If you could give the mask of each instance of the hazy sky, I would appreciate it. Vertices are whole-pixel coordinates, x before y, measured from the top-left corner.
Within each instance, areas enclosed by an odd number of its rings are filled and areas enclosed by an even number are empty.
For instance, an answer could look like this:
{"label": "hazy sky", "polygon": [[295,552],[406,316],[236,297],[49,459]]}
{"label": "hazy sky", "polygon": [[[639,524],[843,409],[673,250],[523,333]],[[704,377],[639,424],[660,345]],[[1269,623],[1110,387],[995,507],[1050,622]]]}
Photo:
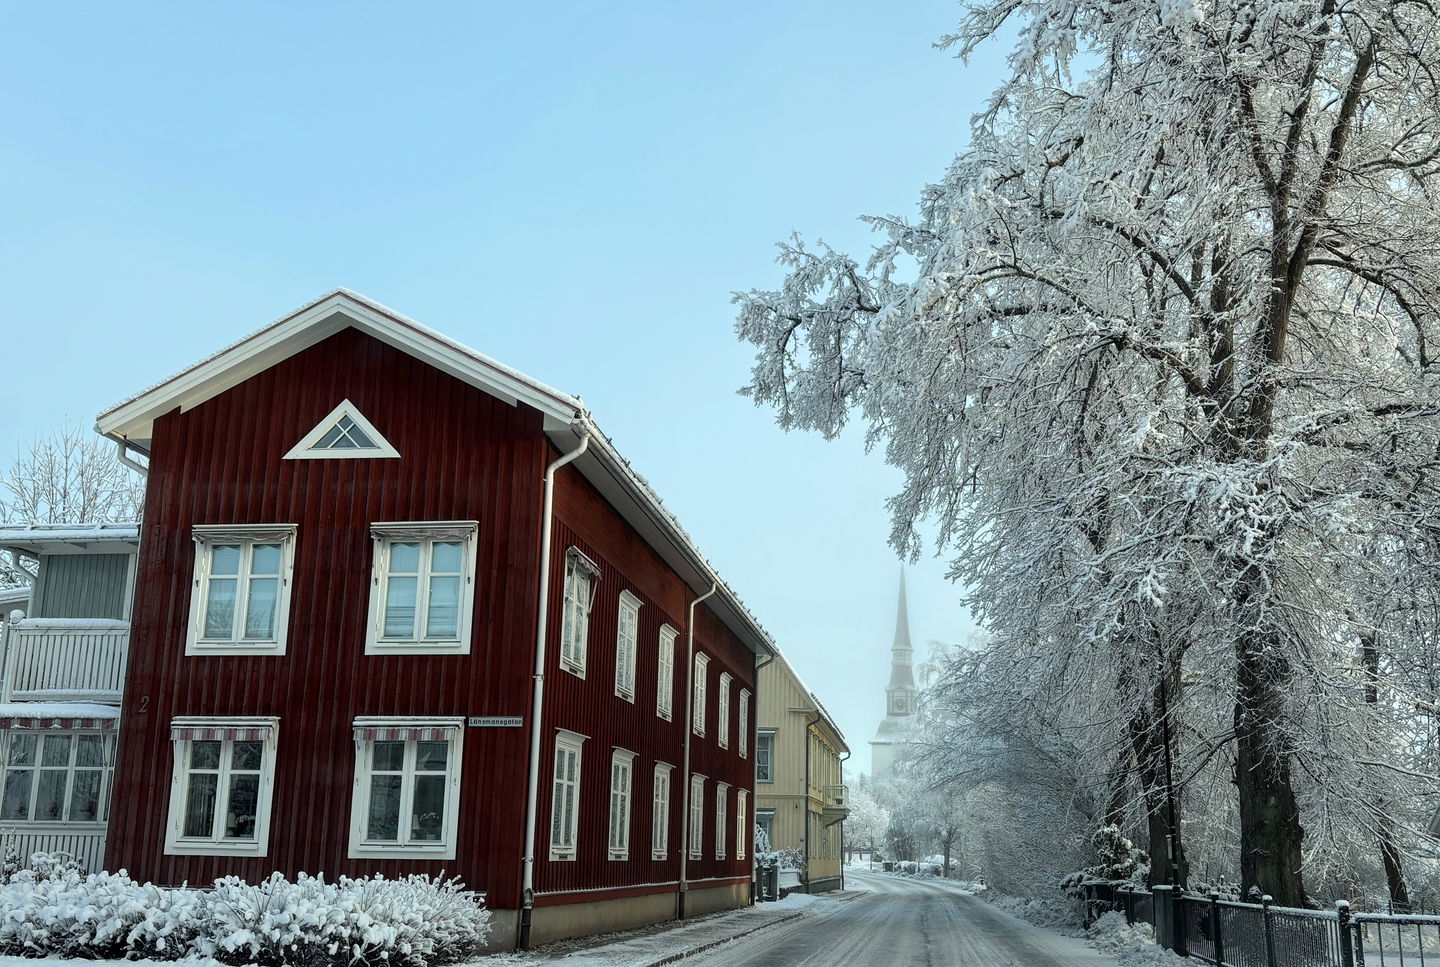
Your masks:
{"label": "hazy sky", "polygon": [[[102,409],[338,285],[353,288],[586,401],[605,430],[650,481],[830,708],[856,753],[849,772],[868,770],[868,742],[882,714],[898,574],[884,504],[899,477],[858,441],[785,434],[734,390],[746,381],[751,354],[734,339],[730,291],[778,283],[773,244],[793,230],[854,249],[868,240],[857,214],[912,212],[919,192],[965,144],[967,122],[993,86],[1000,51],[965,65],[930,46],[959,19],[951,0],[487,4],[463,3],[8,4],[0,44],[0,288],[4,303],[0,459],[66,417],[87,426]],[[937,559],[909,572],[914,640],[964,638],[972,624]]]}

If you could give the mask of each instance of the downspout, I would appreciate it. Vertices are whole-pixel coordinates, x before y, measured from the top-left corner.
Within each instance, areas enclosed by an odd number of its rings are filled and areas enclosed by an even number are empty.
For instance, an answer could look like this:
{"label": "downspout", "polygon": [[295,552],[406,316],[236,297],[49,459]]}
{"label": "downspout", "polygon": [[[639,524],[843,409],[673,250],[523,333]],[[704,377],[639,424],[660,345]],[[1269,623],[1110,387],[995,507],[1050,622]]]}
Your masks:
{"label": "downspout", "polygon": [[556,471],[582,455],[587,449],[591,438],[589,430],[583,430],[578,447],[549,464],[544,474],[535,657],[530,722],[530,744],[528,766],[525,829],[525,850],[522,877],[522,905],[518,944],[521,949],[529,949],[534,899],[534,879],[539,771],[542,740],[541,725],[545,680],[554,482]]}
{"label": "downspout", "polygon": [[811,730],[822,716],[818,708],[815,713],[815,718],[807,721],[804,736],[805,743],[803,800],[804,804],[804,861],[807,895],[812,892],[810,861],[811,854],[810,831],[811,827],[810,814],[810,798],[809,794],[811,761]]}
{"label": "downspout", "polygon": [[[845,844],[845,820],[840,822],[840,841],[839,845],[840,865],[840,889],[842,893],[845,888],[845,871],[847,859]],[[844,764],[852,754],[847,748],[846,754],[839,758],[840,766],[840,773],[839,777],[841,789],[845,789],[844,776]],[[845,800],[848,814],[848,793]]]}
{"label": "downspout", "polygon": [[117,457],[120,462],[138,473],[143,478],[148,478],[148,467],[140,463],[129,456],[130,444],[125,439],[117,439]]}
{"label": "downspout", "polygon": [[684,803],[678,892],[677,897],[677,919],[685,919],[688,888],[688,855],[689,851],[692,784],[690,780],[691,741],[693,733],[694,697],[694,622],[696,606],[717,592],[718,584],[712,582],[710,590],[690,602],[687,617],[687,655],[686,659],[687,675],[687,712],[684,724],[683,764],[682,768],[684,795]]}
{"label": "downspout", "polygon": [[[765,656],[757,653],[755,663],[754,698],[749,725],[750,735],[746,736],[747,748],[751,749],[752,769],[751,785],[752,809],[758,812],[758,722],[760,711],[760,671],[776,659],[774,655]],[[757,851],[754,845],[754,822],[752,822],[750,833],[751,838],[750,851],[752,867],[750,906],[756,903],[756,888],[759,868]],[[1436,816],[1440,816],[1439,809]]]}

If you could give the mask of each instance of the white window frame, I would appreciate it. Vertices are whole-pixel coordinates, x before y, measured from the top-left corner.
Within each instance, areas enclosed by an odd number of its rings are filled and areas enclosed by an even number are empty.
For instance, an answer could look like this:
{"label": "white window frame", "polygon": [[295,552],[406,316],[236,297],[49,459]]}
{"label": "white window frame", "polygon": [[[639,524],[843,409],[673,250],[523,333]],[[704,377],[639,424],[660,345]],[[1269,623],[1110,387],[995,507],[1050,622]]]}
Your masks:
{"label": "white window frame", "polygon": [[655,765],[652,789],[652,827],[651,858],[655,860],[665,860],[668,856],[668,835],[673,772],[673,765],[658,761]]}
{"label": "white window frame", "polygon": [[[279,717],[185,717],[172,718],[171,731],[174,758],[164,853],[169,855],[267,856],[276,766]],[[261,741],[262,751],[255,823],[255,838],[251,840],[227,840],[221,834],[204,837],[182,836],[191,775],[190,762],[193,741],[217,741],[202,737],[209,731],[221,736],[231,731],[246,738],[221,738],[220,766],[217,770],[217,799],[212,828],[217,825],[222,812],[228,805],[229,788],[227,781],[232,759],[229,754],[235,741]]]}
{"label": "white window frame", "polygon": [[[198,524],[191,528],[196,551],[185,655],[190,656],[222,654],[227,655],[284,655],[286,651],[289,612],[297,528],[296,524]],[[281,544],[281,560],[276,599],[274,637],[267,639],[247,639],[243,636],[250,578],[249,569],[255,544]],[[236,576],[236,605],[231,638],[205,638],[204,631],[212,564],[212,548],[223,545],[239,545],[243,548],[241,565]]]}
{"label": "white window frame", "polygon": [[729,730],[730,692],[732,677],[728,672],[722,672],[719,678],[717,700],[717,742],[720,748],[729,749]]}
{"label": "white window frame", "polygon": [[720,861],[726,858],[726,840],[728,820],[728,794],[730,786],[726,783],[717,783],[715,806],[716,813],[715,830],[715,858]]}
{"label": "white window frame", "polygon": [[692,729],[695,735],[701,737],[705,737],[706,675],[710,657],[703,653],[697,651],[694,658],[692,709]]}
{"label": "white window frame", "polygon": [[691,860],[700,860],[703,855],[704,784],[706,777],[699,774],[692,774],[690,782],[690,790],[688,808],[689,817],[688,840],[688,855]]}
{"label": "white window frame", "polygon": [[[349,854],[351,858],[455,859],[457,848],[465,721],[462,717],[365,716],[353,719],[355,758]],[[407,804],[413,804],[414,761],[417,741],[447,741],[450,746],[446,756],[445,813],[442,839],[435,841],[383,843],[365,840],[373,764],[373,742],[394,740],[364,738],[368,730],[432,731],[440,735],[435,739],[406,738],[400,809],[401,820],[408,813]]]}
{"label": "white window frame", "polygon": [[[350,400],[346,399],[325,417],[282,458],[288,460],[311,459],[354,459],[399,458],[400,454],[389,442],[359,411]],[[349,418],[356,427],[369,437],[374,446],[367,448],[315,449],[325,435],[345,417]]]}
{"label": "white window frame", "polygon": [[622,590],[619,596],[617,620],[615,660],[615,694],[625,700],[633,703],[635,696],[636,664],[639,635],[639,614],[643,603],[639,597],[627,590]]}
{"label": "white window frame", "polygon": [[674,692],[674,661],[675,645],[678,634],[677,630],[668,624],[662,624],[658,637],[656,715],[666,721],[672,721]]}
{"label": "white window frame", "polygon": [[[117,732],[113,729],[11,729],[0,731],[0,792],[7,788],[12,773],[29,772],[30,776],[25,818],[0,818],[0,826],[25,830],[34,827],[64,827],[76,829],[103,829],[107,823],[109,800],[113,783]],[[70,816],[74,803],[76,772],[100,772],[100,784],[96,819],[75,819]],[[35,817],[42,775],[58,772],[66,774],[61,794],[62,814],[58,819]],[[102,738],[102,762],[99,766],[77,764],[80,737],[95,737]],[[44,765],[44,747],[49,740],[66,736],[70,739],[66,765]],[[35,759],[29,764],[11,764],[12,749],[17,741],[27,736],[35,738]]]}
{"label": "white window frame", "polygon": [[636,753],[617,747],[612,750],[610,777],[608,857],[611,861],[629,860],[633,794],[633,775]]}
{"label": "white window frame", "polygon": [[[586,678],[588,643],[589,617],[600,581],[601,572],[598,565],[577,548],[572,546],[567,550],[565,571],[561,592],[560,646],[557,650],[560,668],[582,679]],[[582,575],[587,583],[583,596],[579,585]]]}
{"label": "white window frame", "polygon": [[[475,600],[478,521],[408,521],[371,523],[372,566],[366,654],[469,654],[471,650],[471,631]],[[434,543],[461,542],[462,569],[456,635],[432,636],[424,634],[428,617],[429,579]],[[392,544],[419,543],[421,559],[417,580],[414,634],[410,636],[385,636],[384,625]]]}
{"label": "white window frame", "polygon": [[[552,861],[575,861],[578,850],[579,814],[582,806],[583,746],[588,737],[565,729],[556,729],[555,749],[551,761],[552,788],[551,833],[549,856]],[[556,766],[562,752],[574,756],[575,772],[574,781],[563,780],[564,785],[571,786],[571,810],[567,827],[561,809],[562,797],[559,792],[562,781],[556,774]],[[561,841],[557,843],[554,833],[558,824],[561,829]]]}
{"label": "white window frame", "polygon": [[737,790],[736,817],[736,860],[743,860],[747,859],[746,831],[750,828],[746,821],[748,812],[748,790],[742,788]]}
{"label": "white window frame", "polygon": [[751,692],[747,689],[741,689],[739,697],[738,724],[738,733],[737,737],[739,758],[744,759],[748,758],[749,744],[749,715]]}
{"label": "white window frame", "polygon": [[[757,783],[773,783],[775,772],[775,737],[777,729],[760,729],[757,736],[757,753],[755,763],[755,775]],[[769,776],[762,779],[760,773],[761,766],[760,753],[760,743],[768,737],[770,745],[768,766]]]}

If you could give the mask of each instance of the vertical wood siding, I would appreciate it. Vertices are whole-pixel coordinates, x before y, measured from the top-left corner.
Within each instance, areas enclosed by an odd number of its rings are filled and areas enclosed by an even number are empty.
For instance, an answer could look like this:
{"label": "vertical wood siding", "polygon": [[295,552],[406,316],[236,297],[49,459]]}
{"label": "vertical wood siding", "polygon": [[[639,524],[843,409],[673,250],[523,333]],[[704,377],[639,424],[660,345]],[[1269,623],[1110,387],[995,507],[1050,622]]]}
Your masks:
{"label": "vertical wood siding", "polygon": [[[106,865],[163,883],[202,883],[224,873],[259,879],[271,871],[337,874],[448,872],[489,895],[497,909],[518,906],[527,748],[524,728],[468,728],[464,741],[457,858],[452,861],[347,859],[355,751],[350,722],[360,715],[463,715],[528,716],[531,689],[541,478],[549,450],[537,411],[500,401],[354,329],[347,329],[187,412],[175,411],[156,421],[132,629],[132,647]],[[165,856],[163,850],[173,759],[168,730],[172,716],[209,715],[279,715],[277,770],[268,856],[258,858]],[[438,656],[364,655],[374,521],[480,520],[471,654]],[[194,560],[193,525],[216,523],[297,523],[287,651],[283,656],[184,656]],[[401,453],[401,459],[282,460],[281,456],[347,397]],[[586,781],[599,781],[591,758]]]}
{"label": "vertical wood siding", "polygon": [[124,601],[130,556],[125,554],[55,554],[42,556],[40,569],[32,599],[31,617],[108,618],[119,619],[124,618]]}
{"label": "vertical wood siding", "polygon": [[[683,774],[683,743],[687,722],[686,614],[693,592],[572,467],[557,475],[548,643],[538,830],[536,884],[539,904],[598,899],[593,891],[650,888],[673,890],[678,878],[687,782]],[[754,691],[754,655],[702,604],[697,610],[696,648],[710,655],[707,735],[692,739],[692,771],[707,775],[703,859],[690,862],[688,877],[693,881],[749,876],[751,850],[747,843],[746,860],[735,861],[736,789],[753,787],[753,758],[740,759],[735,735],[740,687]],[[550,861],[551,782],[556,730],[562,728],[585,735],[576,857],[573,861]],[[590,617],[585,679],[558,667],[565,553],[576,546],[600,566],[601,573]],[[610,761],[617,746],[634,753],[628,861],[608,859]],[[614,688],[618,604],[621,591],[628,591],[641,599],[634,703],[617,696]],[[673,765],[667,856],[663,861],[651,859],[652,783],[656,761]],[[672,721],[656,716],[659,629],[663,623],[676,629]],[[732,677],[730,749],[717,748],[715,726],[719,675],[727,670]],[[715,782],[730,783],[726,860],[714,859]]]}

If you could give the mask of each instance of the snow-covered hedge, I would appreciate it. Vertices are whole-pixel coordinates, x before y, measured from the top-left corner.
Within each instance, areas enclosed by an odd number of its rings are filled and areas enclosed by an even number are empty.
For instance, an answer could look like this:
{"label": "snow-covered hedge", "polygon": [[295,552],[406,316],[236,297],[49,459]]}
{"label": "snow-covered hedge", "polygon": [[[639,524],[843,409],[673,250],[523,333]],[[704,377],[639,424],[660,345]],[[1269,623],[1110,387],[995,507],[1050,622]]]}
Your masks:
{"label": "snow-covered hedge", "polygon": [[191,955],[231,964],[297,965],[301,967],[393,965],[415,967],[453,963],[473,957],[482,949],[491,918],[478,897],[456,881],[415,875],[402,879],[340,877],[334,883],[301,874],[294,883],[277,874],[254,886],[230,876],[216,881],[212,889],[166,889],[133,881],[124,872],[89,874],[75,868],[18,869],[0,887],[0,953],[33,957],[121,958],[139,956],[168,961]]}

